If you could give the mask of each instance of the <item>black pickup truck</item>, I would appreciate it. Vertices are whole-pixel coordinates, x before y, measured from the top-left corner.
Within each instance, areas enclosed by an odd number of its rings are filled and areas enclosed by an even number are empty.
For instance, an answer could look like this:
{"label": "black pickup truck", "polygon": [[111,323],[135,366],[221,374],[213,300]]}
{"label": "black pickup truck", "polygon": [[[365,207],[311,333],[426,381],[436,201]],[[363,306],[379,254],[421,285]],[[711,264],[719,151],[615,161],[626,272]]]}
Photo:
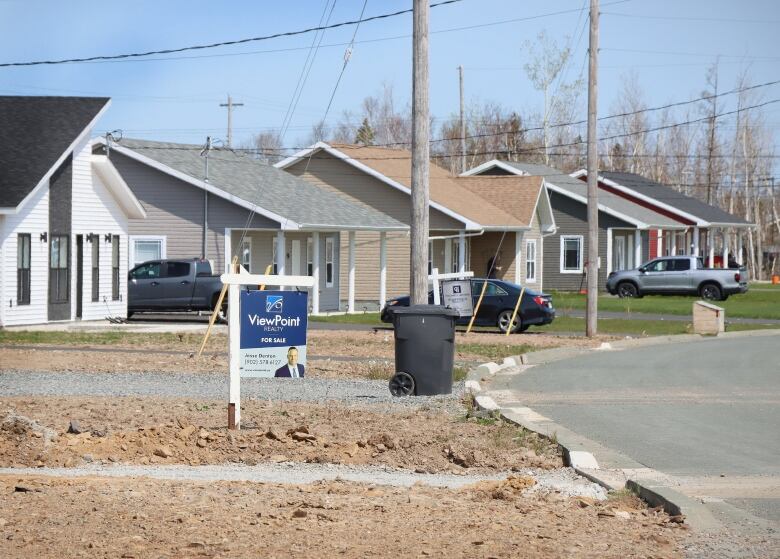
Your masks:
{"label": "black pickup truck", "polygon": [[137,312],[212,311],[216,305],[222,286],[220,278],[212,274],[211,263],[207,260],[193,259],[147,261],[131,269],[128,275],[128,318]]}

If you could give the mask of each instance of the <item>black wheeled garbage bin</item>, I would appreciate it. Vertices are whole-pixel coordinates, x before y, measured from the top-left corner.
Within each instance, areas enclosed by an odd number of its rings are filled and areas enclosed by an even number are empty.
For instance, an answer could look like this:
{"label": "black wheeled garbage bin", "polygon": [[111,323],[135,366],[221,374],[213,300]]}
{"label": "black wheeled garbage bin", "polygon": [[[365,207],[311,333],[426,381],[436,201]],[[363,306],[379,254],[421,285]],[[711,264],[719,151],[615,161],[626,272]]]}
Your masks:
{"label": "black wheeled garbage bin", "polygon": [[397,396],[408,395],[427,395],[448,394],[452,392],[455,330],[455,322],[459,315],[457,311],[437,305],[414,305],[414,306],[394,308],[392,313],[395,336],[395,375],[391,378],[389,386],[392,394]]}

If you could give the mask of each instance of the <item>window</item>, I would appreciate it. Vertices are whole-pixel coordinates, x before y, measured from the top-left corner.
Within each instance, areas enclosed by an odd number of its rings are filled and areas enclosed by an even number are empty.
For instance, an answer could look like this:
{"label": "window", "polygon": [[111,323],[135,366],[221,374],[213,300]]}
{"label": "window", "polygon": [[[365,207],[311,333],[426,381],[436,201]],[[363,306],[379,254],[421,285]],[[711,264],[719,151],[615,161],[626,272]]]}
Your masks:
{"label": "window", "polygon": [[526,241],[526,283],[536,283],[536,239]]}
{"label": "window", "polygon": [[645,272],[664,272],[673,269],[672,266],[673,261],[664,259],[656,260],[651,262],[645,266]]}
{"label": "window", "polygon": [[690,260],[686,258],[682,259],[676,259],[672,261],[673,267],[669,269],[675,271],[686,271],[690,270]]}
{"label": "window", "polygon": [[130,275],[131,279],[141,280],[148,279],[158,279],[161,274],[161,262],[148,262],[134,269]]}
{"label": "window", "polygon": [[17,305],[26,305],[30,304],[31,277],[31,234],[19,234],[17,240]]}
{"label": "window", "polygon": [[69,301],[69,237],[66,235],[51,235],[50,247],[49,296],[51,303],[61,303]]}
{"label": "window", "polygon": [[[485,291],[484,296],[503,296],[508,295],[507,291],[506,291],[501,287],[492,282],[487,282],[487,286],[485,287]],[[483,287],[483,281],[472,281],[472,296],[477,298],[481,294]]]}
{"label": "window", "polygon": [[560,264],[560,273],[582,273],[583,269],[582,252],[583,238],[580,234],[575,236],[560,236],[561,245]]}
{"label": "window", "polygon": [[313,276],[313,241],[310,236],[307,240],[306,252],[307,254],[307,276]]}
{"label": "window", "polygon": [[449,271],[452,273],[457,273],[459,270],[459,249],[460,239],[453,239],[452,246],[450,269]]}
{"label": "window", "polygon": [[247,271],[251,273],[252,255],[252,245],[251,238],[244,238],[241,244],[241,264]]}
{"label": "window", "polygon": [[133,267],[144,262],[166,258],[166,237],[142,236],[135,236],[131,238],[131,251],[130,260]]}
{"label": "window", "polygon": [[188,262],[168,262],[167,264],[165,277],[173,278],[180,277],[184,277],[189,276],[190,272],[190,268],[191,264]]}
{"label": "window", "polygon": [[428,275],[431,275],[433,270],[433,242],[429,240],[428,251]]}
{"label": "window", "polygon": [[112,300],[119,300],[120,280],[120,235],[112,235],[111,239],[112,251]]}
{"label": "window", "polygon": [[91,300],[95,302],[99,301],[99,274],[100,252],[100,236],[98,235],[92,234],[87,237],[92,239],[91,246],[92,244],[91,253],[91,273],[92,287]]}
{"label": "window", "polygon": [[278,275],[277,256],[277,238],[274,237],[272,240],[272,275]]}
{"label": "window", "polygon": [[334,283],[334,237],[329,236],[326,237],[325,252],[325,273],[326,287],[333,287]]}

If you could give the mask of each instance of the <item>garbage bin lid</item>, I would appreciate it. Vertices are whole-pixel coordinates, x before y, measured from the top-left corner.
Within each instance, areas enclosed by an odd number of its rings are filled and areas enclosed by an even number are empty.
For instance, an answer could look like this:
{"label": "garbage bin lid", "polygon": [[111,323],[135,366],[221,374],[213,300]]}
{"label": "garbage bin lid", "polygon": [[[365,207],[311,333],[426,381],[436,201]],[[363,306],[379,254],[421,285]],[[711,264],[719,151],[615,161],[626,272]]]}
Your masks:
{"label": "garbage bin lid", "polygon": [[458,311],[439,305],[411,305],[413,306],[398,307],[394,307],[392,311],[394,315],[413,315],[417,316],[421,315],[428,316],[432,315],[436,316],[459,317]]}

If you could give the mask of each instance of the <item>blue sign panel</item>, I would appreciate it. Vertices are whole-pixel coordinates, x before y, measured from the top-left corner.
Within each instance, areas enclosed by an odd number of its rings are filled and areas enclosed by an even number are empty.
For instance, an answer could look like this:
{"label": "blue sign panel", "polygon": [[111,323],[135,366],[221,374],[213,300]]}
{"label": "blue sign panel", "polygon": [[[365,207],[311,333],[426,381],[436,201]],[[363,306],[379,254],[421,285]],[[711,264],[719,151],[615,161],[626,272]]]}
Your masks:
{"label": "blue sign panel", "polygon": [[305,377],[308,292],[280,291],[242,291],[240,297],[240,371],[242,377],[284,377],[301,378]]}

